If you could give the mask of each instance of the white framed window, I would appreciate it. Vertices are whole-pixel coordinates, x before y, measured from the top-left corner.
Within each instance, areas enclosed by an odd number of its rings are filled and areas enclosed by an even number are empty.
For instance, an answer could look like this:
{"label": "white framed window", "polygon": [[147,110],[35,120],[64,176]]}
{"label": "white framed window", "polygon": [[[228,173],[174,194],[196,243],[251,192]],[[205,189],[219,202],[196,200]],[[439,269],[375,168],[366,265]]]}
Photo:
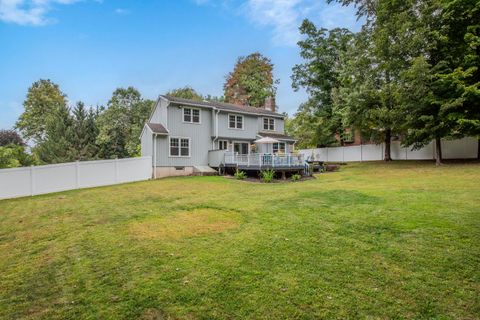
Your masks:
{"label": "white framed window", "polygon": [[191,108],[183,107],[183,122],[188,123],[194,123],[199,124],[200,122],[200,109],[196,108]]}
{"label": "white framed window", "polygon": [[264,130],[273,131],[275,130],[275,119],[273,118],[263,118],[263,128]]}
{"label": "white framed window", "polygon": [[228,141],[226,140],[219,140],[218,143],[218,149],[221,150],[227,150],[228,148]]}
{"label": "white framed window", "polygon": [[228,119],[229,124],[228,124],[230,129],[238,129],[243,130],[243,123],[244,117],[241,115],[237,115],[229,114]]}
{"label": "white framed window", "polygon": [[190,138],[172,137],[170,137],[169,154],[170,157],[190,157]]}
{"label": "white framed window", "polygon": [[284,142],[281,142],[277,143],[273,143],[273,153],[286,153],[286,144]]}

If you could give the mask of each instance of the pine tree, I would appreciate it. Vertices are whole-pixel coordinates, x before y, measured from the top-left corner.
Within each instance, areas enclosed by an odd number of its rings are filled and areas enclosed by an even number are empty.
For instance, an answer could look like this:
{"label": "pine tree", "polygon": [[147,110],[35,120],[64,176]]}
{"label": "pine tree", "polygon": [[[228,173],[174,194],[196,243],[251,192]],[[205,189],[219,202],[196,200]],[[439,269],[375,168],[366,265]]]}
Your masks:
{"label": "pine tree", "polygon": [[75,135],[73,128],[73,120],[68,107],[66,106],[59,106],[48,119],[45,128],[45,138],[34,148],[34,152],[37,154],[39,159],[44,163],[50,164],[51,163],[60,163],[74,161],[76,154],[73,143]]}

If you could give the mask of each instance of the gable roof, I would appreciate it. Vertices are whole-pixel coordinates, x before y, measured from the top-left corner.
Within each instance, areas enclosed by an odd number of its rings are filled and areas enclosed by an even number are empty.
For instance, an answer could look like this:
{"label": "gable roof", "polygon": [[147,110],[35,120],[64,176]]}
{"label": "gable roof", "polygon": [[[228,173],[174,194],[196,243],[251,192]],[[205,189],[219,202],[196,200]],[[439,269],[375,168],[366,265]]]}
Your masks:
{"label": "gable roof", "polygon": [[196,106],[200,107],[215,108],[224,111],[228,111],[242,113],[258,115],[278,117],[284,118],[285,116],[282,114],[274,112],[269,110],[247,106],[233,104],[220,102],[206,101],[198,101],[169,96],[167,95],[159,96],[167,100],[172,103],[183,105]]}
{"label": "gable roof", "polygon": [[146,125],[148,126],[153,133],[160,134],[168,134],[169,132],[162,124],[158,123],[147,123]]}

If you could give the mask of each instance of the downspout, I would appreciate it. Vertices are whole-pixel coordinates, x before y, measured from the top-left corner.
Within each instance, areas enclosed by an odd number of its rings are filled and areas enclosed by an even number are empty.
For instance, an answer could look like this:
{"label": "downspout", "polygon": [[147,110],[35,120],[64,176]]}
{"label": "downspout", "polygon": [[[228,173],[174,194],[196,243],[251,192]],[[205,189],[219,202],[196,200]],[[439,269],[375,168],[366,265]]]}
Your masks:
{"label": "downspout", "polygon": [[217,141],[218,137],[218,115],[220,111],[219,109],[215,108],[213,108],[214,116],[214,120],[215,136],[213,142],[213,144],[212,149],[215,150],[215,142]]}
{"label": "downspout", "polygon": [[153,169],[154,173],[153,175],[155,180],[156,178],[156,160],[157,154],[156,149],[156,139],[157,135],[155,132],[153,135],[153,139],[154,147],[153,145],[154,154],[153,159],[154,163],[153,164]]}

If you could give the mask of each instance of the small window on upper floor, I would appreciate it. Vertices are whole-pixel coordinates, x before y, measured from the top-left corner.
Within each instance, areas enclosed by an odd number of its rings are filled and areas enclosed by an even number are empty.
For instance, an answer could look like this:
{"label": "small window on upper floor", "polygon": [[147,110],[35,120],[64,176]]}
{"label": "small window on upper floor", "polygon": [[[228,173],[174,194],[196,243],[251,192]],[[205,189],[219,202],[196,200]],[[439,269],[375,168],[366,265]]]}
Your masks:
{"label": "small window on upper floor", "polygon": [[275,119],[273,118],[263,118],[263,128],[264,130],[273,131],[275,130]]}
{"label": "small window on upper floor", "polygon": [[232,129],[243,129],[243,116],[239,115],[229,115],[229,128]]}
{"label": "small window on upper floor", "polygon": [[194,108],[190,108],[184,107],[183,110],[183,121],[187,123],[200,123],[200,109]]}

